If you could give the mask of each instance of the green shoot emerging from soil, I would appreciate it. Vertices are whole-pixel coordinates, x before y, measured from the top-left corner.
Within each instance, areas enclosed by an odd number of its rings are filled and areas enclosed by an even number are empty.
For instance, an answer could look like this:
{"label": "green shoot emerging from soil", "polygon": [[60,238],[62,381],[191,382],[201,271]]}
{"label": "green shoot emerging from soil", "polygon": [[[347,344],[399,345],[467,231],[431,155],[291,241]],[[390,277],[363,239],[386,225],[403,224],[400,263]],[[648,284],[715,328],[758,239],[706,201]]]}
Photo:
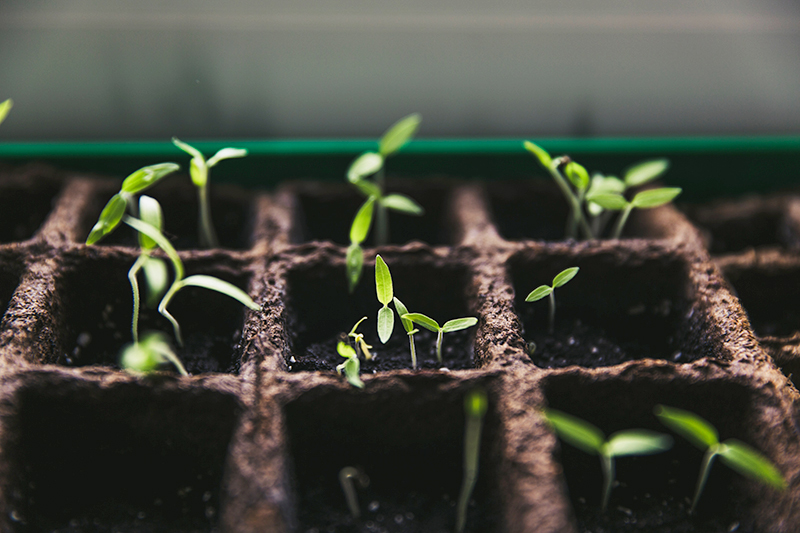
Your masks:
{"label": "green shoot emerging from soil", "polygon": [[340,484],[344,493],[347,504],[351,514],[354,519],[358,520],[361,515],[355,487],[355,482],[357,482],[361,488],[365,488],[369,486],[370,481],[368,476],[361,469],[350,466],[346,466],[340,470],[339,475]]}
{"label": "green shoot emerging from soil", "polygon": [[526,298],[525,302],[534,302],[549,296],[550,305],[549,310],[549,316],[548,329],[551,336],[554,331],[555,311],[556,307],[555,296],[555,289],[564,285],[574,278],[579,271],[579,267],[570,267],[557,274],[553,280],[552,286],[542,285],[532,291]]}
{"label": "green shoot emerging from soil", "polygon": [[412,365],[412,369],[417,370],[417,360],[414,339],[414,335],[420,331],[414,327],[414,323],[410,320],[406,318],[403,318],[408,312],[407,308],[398,298],[394,297],[393,299],[396,311],[401,318],[401,322],[409,338],[410,350]]}
{"label": "green shoot emerging from soil", "polygon": [[622,194],[616,193],[598,193],[589,195],[587,199],[597,205],[606,210],[613,211],[622,211],[618,219],[613,233],[612,238],[617,239],[621,237],[624,226],[634,208],[643,209],[649,209],[661,206],[670,202],[683,191],[679,188],[660,188],[647,190],[637,193],[629,202]]}
{"label": "green shoot emerging from soil", "polygon": [[560,438],[587,453],[596,455],[600,457],[604,480],[602,495],[602,510],[606,509],[615,477],[615,457],[639,455],[649,455],[663,452],[671,448],[673,442],[670,436],[642,429],[625,430],[617,432],[607,439],[603,433],[595,426],[581,419],[554,409],[544,409],[542,414]]}
{"label": "green shoot emerging from soil", "polygon": [[394,328],[394,314],[388,304],[393,301],[393,285],[391,275],[387,265],[380,255],[376,255],[375,273],[376,289],[377,297],[382,306],[378,311],[377,324],[377,330],[380,341],[384,344],[390,339]]}
{"label": "green shoot emerging from soil", "polygon": [[362,333],[358,333],[357,330],[360,325],[367,317],[363,317],[356,323],[348,334],[348,337],[353,339],[354,344],[354,348],[356,352],[360,349],[364,356],[365,360],[369,361],[373,358],[370,350],[372,346],[367,344]]}
{"label": "green shoot emerging from soil", "polygon": [[358,357],[354,348],[341,340],[337,345],[337,352],[346,359],[345,362],[336,367],[336,371],[340,374],[344,372],[346,378],[351,385],[358,388],[364,388],[364,382],[359,378],[360,368],[360,363]]}
{"label": "green shoot emerging from soil", "polygon": [[441,326],[433,319],[421,313],[406,313],[400,317],[411,321],[433,332],[437,333],[436,350],[436,356],[440,365],[442,362],[442,342],[444,333],[453,332],[463,330],[473,326],[477,324],[478,319],[474,317],[468,317],[449,320]]}
{"label": "green shoot emerging from soil", "polygon": [[172,363],[181,375],[188,376],[188,373],[173,350],[165,335],[160,332],[151,332],[143,335],[141,340],[129,344],[122,348],[120,359],[120,366],[124,369],[136,373],[149,373],[157,370],[159,366],[165,363]]}
{"label": "green shoot emerging from soil", "polygon": [[692,444],[705,452],[689,514],[694,512],[707,480],[713,460],[717,455],[730,467],[741,474],[770,485],[781,490],[786,489],[786,481],[771,461],[749,446],[735,439],[730,439],[720,443],[717,430],[706,420],[691,412],[676,408],[659,405],[655,409],[655,413],[662,423],[688,440]]}
{"label": "green shoot emerging from soil", "polygon": [[[387,244],[389,240],[388,209],[413,215],[423,215],[423,209],[412,198],[399,194],[386,194],[384,168],[386,158],[396,153],[412,138],[422,118],[417,114],[412,114],[395,123],[381,138],[378,152],[367,152],[361,155],[352,162],[347,172],[347,179],[367,198],[355,218],[350,232],[351,244],[348,250],[347,275],[352,291],[360,276],[359,264],[363,264],[363,258],[359,262],[354,256],[360,252],[360,245],[365,240],[370,228],[373,215],[377,218],[375,243],[379,246]],[[375,179],[371,182],[368,178],[374,175]]]}
{"label": "green shoot emerging from soil", "polygon": [[3,122],[11,109],[13,105],[13,101],[10,99],[0,102],[0,124]]}
{"label": "green shoot emerging from soil", "polygon": [[466,421],[464,439],[464,474],[456,512],[456,533],[462,533],[465,527],[468,502],[477,480],[482,426],[484,417],[488,407],[487,394],[481,389],[476,389],[469,392],[464,399],[464,405]]}
{"label": "green shoot emerging from soil", "polygon": [[223,148],[208,160],[197,149],[187,144],[174,137],[171,141],[180,149],[192,156],[190,164],[190,176],[193,183],[198,189],[199,213],[198,225],[200,245],[204,247],[211,248],[219,246],[218,239],[212,223],[208,192],[209,170],[222,160],[243,157],[247,156],[247,150],[234,148]]}

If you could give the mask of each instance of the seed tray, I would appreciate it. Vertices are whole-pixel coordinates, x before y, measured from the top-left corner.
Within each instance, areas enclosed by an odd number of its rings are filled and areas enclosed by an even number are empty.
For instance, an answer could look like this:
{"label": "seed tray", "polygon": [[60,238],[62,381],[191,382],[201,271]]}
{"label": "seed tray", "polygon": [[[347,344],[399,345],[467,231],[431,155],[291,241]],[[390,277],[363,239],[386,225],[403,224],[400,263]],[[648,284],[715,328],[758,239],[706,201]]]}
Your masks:
{"label": "seed tray", "polygon": [[[389,189],[415,196],[427,209],[423,221],[392,220],[395,242],[376,248],[367,243],[364,273],[356,292],[349,296],[345,278],[346,236],[360,198],[345,183],[287,182],[274,192],[248,191],[232,186],[211,187],[223,248],[198,251],[190,237],[194,232],[194,194],[188,179],[167,181],[148,191],[165,205],[166,227],[190,273],[210,273],[240,286],[262,307],[256,313],[200,289],[179,294],[172,310],[185,329],[186,346],[179,354],[192,375],[184,378],[166,371],[139,377],[118,370],[116,354],[130,338],[130,295],[126,274],[137,255],[132,229],[90,248],[82,242],[119,181],[30,166],[3,171],[0,194],[31,184],[18,202],[39,202],[44,213],[0,245],[0,300],[5,306],[0,335],[0,519],[3,531],[242,532],[452,531],[462,471],[463,397],[477,386],[487,391],[489,402],[481,444],[479,477],[468,512],[467,532],[712,531],[792,532],[800,521],[800,444],[797,389],[784,373],[794,372],[784,329],[775,329],[783,348],[775,350],[759,316],[764,283],[773,283],[781,317],[793,317],[796,261],[788,231],[766,249],[717,248],[707,237],[721,234],[699,208],[682,213],[671,206],[635,213],[621,240],[578,242],[559,240],[567,215],[549,182],[485,182],[443,178],[390,181]],[[716,424],[722,440],[735,436],[770,456],[788,481],[786,492],[771,490],[715,465],[695,516],[687,512],[702,453],[677,438],[673,449],[659,456],[618,459],[618,475],[608,511],[599,513],[600,464],[557,439],[536,410],[549,405],[593,422],[607,434],[633,426],[665,431],[651,411],[660,403],[692,410]],[[443,364],[435,361],[432,338],[420,333],[417,346],[421,370],[411,370],[405,334],[397,331],[385,347],[372,334],[378,306],[373,283],[376,252],[389,263],[398,299],[441,322],[466,315],[479,318],[477,327],[445,337]],[[378,356],[361,367],[365,390],[353,389],[336,371],[335,341],[363,316],[369,317],[361,329]],[[580,266],[579,276],[559,290],[555,334],[546,334],[546,302],[524,303],[526,294],[568,266]],[[362,466],[372,481],[359,495],[363,519],[350,518],[336,475],[345,465]],[[778,196],[764,200],[773,219],[791,220],[795,201]],[[171,332],[170,324],[155,312],[144,311],[141,326]]]}

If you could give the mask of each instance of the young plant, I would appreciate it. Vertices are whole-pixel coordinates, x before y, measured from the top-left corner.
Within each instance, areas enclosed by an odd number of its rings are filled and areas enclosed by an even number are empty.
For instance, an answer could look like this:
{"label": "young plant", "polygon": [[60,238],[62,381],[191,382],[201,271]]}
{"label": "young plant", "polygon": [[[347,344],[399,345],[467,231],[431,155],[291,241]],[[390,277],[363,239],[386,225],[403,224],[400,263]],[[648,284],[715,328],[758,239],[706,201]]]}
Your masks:
{"label": "young plant", "polygon": [[464,441],[464,474],[456,511],[456,533],[463,533],[465,527],[468,502],[477,481],[481,435],[483,420],[488,407],[487,394],[481,389],[476,389],[469,392],[464,399],[464,407],[466,418]]}
{"label": "young plant", "polygon": [[190,176],[193,183],[198,189],[199,212],[198,227],[200,245],[207,248],[217,247],[219,243],[211,218],[209,197],[208,192],[209,170],[221,161],[226,159],[246,157],[247,149],[227,148],[221,149],[207,161],[199,150],[173,137],[172,142],[180,149],[192,156],[190,164]]}
{"label": "young plant", "polygon": [[[400,194],[386,194],[385,187],[384,167],[386,158],[400,150],[413,136],[422,118],[417,114],[412,114],[395,123],[381,138],[378,152],[367,152],[361,155],[352,162],[347,172],[347,179],[367,198],[354,220],[351,230],[351,244],[348,250],[347,275],[352,290],[360,278],[360,266],[363,262],[363,257],[359,260],[355,256],[360,253],[360,246],[368,234],[373,215],[376,219],[376,236],[375,241],[378,246],[386,244],[389,240],[388,209],[413,215],[421,215],[425,211],[413,199]],[[371,182],[368,178],[374,175],[375,179]],[[355,229],[358,223],[359,229]]]}
{"label": "young plant", "polygon": [[393,301],[393,285],[391,275],[387,265],[380,255],[376,255],[375,273],[376,289],[377,297],[382,306],[378,311],[377,322],[377,330],[380,341],[384,344],[390,339],[394,328],[394,313],[387,305]]}
{"label": "young plant", "polygon": [[0,123],[2,123],[5,119],[13,105],[13,101],[10,99],[0,102]]}
{"label": "young plant", "polygon": [[406,332],[409,339],[411,359],[412,363],[412,369],[417,370],[417,363],[414,339],[414,335],[420,331],[415,328],[413,322],[407,318],[403,318],[408,312],[406,307],[398,298],[394,297],[393,300],[396,311],[401,318],[401,322]]}
{"label": "young plant", "polygon": [[670,436],[642,429],[625,430],[617,432],[606,439],[604,434],[595,426],[581,419],[554,409],[543,409],[543,416],[561,439],[587,453],[600,456],[604,482],[602,493],[602,510],[606,509],[615,478],[615,457],[634,456],[650,455],[663,452],[671,448],[673,441]]}
{"label": "young plant", "polygon": [[348,334],[348,337],[353,339],[354,344],[354,348],[356,352],[360,349],[364,356],[365,360],[369,361],[373,357],[370,351],[373,347],[367,344],[362,333],[358,333],[357,329],[362,322],[367,319],[367,316],[363,317],[356,323]]}
{"label": "young plant", "polygon": [[570,267],[557,274],[553,280],[552,286],[542,285],[532,291],[526,298],[525,302],[532,302],[540,300],[548,296],[550,300],[548,330],[552,336],[554,330],[555,310],[556,306],[555,297],[555,289],[564,285],[574,278],[579,271],[579,267]]}
{"label": "young plant", "polygon": [[691,412],[658,404],[655,409],[655,414],[663,424],[685,438],[696,447],[705,451],[691,507],[689,513],[693,513],[706,483],[713,460],[717,455],[730,467],[741,474],[782,490],[786,489],[786,482],[772,462],[757,451],[744,443],[735,439],[730,439],[720,443],[717,430],[706,420]]}
{"label": "young plant", "polygon": [[433,332],[437,333],[436,348],[436,356],[440,365],[442,362],[442,348],[443,334],[463,330],[473,326],[477,324],[478,319],[474,317],[469,317],[453,319],[448,321],[441,326],[433,319],[421,313],[406,313],[400,317],[411,321]]}
{"label": "young plant", "polygon": [[342,341],[337,344],[337,352],[347,360],[336,367],[337,373],[342,374],[343,371],[346,378],[351,385],[358,388],[364,388],[364,382],[359,378],[360,368],[360,363],[358,357],[354,348],[348,344]]}
{"label": "young plant", "polygon": [[120,359],[120,366],[124,369],[134,373],[149,373],[158,369],[163,364],[172,363],[181,375],[188,377],[188,373],[173,350],[165,335],[160,332],[152,332],[143,335],[141,341],[135,341],[122,348]]}
{"label": "young plant", "polygon": [[361,469],[350,466],[346,466],[340,470],[339,475],[340,484],[344,493],[347,504],[351,514],[356,521],[361,517],[355,486],[356,481],[361,488],[366,488],[370,482],[369,478]]}
{"label": "young plant", "polygon": [[642,191],[636,194],[631,201],[628,201],[623,194],[617,193],[600,193],[592,194],[586,198],[590,201],[606,210],[622,212],[617,221],[612,238],[617,239],[621,237],[624,226],[634,208],[643,209],[649,209],[661,206],[670,202],[682,192],[682,188],[660,188]]}

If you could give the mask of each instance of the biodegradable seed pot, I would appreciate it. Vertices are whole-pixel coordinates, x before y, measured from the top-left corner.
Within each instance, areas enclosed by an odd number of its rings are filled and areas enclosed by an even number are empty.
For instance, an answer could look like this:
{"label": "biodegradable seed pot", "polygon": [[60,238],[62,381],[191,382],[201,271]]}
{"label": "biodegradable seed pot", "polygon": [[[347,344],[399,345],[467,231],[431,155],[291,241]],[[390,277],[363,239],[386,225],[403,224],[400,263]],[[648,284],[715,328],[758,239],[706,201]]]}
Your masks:
{"label": "biodegradable seed pot", "polygon": [[[119,179],[81,176],[37,165],[2,170],[0,194],[8,221],[0,226],[0,298],[4,311],[0,335],[0,530],[15,532],[447,532],[456,530],[458,502],[464,480],[465,396],[482,389],[488,402],[477,452],[477,478],[466,508],[465,532],[794,532],[800,522],[800,396],[792,381],[800,370],[800,263],[795,254],[800,211],[793,196],[779,195],[688,207],[685,215],[672,205],[632,213],[620,240],[563,240],[569,210],[553,183],[543,180],[482,182],[456,178],[386,179],[386,190],[406,195],[425,210],[419,217],[390,214],[388,243],[376,247],[371,237],[363,241],[363,274],[351,293],[347,273],[348,234],[363,198],[348,183],[292,182],[270,192],[209,184],[219,248],[198,248],[196,193],[187,175],[180,173],[147,191],[164,206],[164,233],[177,249],[188,274],[213,275],[247,292],[260,309],[254,311],[223,295],[195,287],[180,293],[169,310],[182,325],[185,344],[175,350],[190,375],[181,377],[168,365],[146,376],[120,370],[119,352],[131,339],[131,290],[126,274],[139,255],[136,232],[126,226],[93,247],[83,243],[105,204],[120,187]],[[540,413],[547,406],[589,421],[607,435],[630,427],[668,433],[652,410],[661,404],[692,411],[715,425],[721,441],[734,438],[753,446],[772,461],[788,483],[783,492],[716,465],[693,514],[688,514],[703,452],[677,437],[673,448],[653,456],[618,457],[607,509],[601,510],[602,473],[597,459],[561,442]],[[444,335],[441,362],[436,357],[436,333],[421,328],[414,335],[417,368],[413,370],[408,333],[393,302],[386,304],[395,316],[393,334],[385,344],[379,340],[375,272],[378,253],[391,272],[393,294],[409,314],[421,313],[439,323],[475,316],[476,325]],[[345,360],[336,347],[357,325],[372,358],[358,348],[362,390],[336,371]],[[580,273],[557,290],[552,334],[547,301],[525,302],[526,295],[572,266]],[[142,306],[138,329],[172,334],[171,324],[152,307]],[[355,499],[344,494],[339,474],[348,467],[370,479],[354,485]]]}

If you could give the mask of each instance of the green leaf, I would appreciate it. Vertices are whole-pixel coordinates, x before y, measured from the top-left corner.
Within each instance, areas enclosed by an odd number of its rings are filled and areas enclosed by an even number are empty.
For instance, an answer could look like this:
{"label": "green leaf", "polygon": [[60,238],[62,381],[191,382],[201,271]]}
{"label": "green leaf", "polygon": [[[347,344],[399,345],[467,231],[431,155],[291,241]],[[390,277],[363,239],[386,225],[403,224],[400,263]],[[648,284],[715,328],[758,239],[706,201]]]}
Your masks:
{"label": "green leaf", "polygon": [[244,157],[248,155],[248,151],[245,149],[240,149],[227,147],[220,150],[206,162],[208,168],[212,168],[218,163],[223,160],[235,158],[240,158]]}
{"label": "green leaf", "polygon": [[386,306],[393,300],[393,287],[391,275],[387,265],[380,255],[376,255],[375,275],[376,289],[377,297],[380,303]]}
{"label": "green leaf", "polygon": [[627,201],[621,194],[605,193],[595,194],[587,195],[586,200],[595,203],[605,209],[612,210],[624,210],[628,205]]}
{"label": "green leaf", "polygon": [[442,325],[442,331],[446,333],[451,332],[463,330],[473,326],[477,324],[478,319],[474,317],[467,317],[463,318],[453,319],[446,322]]}
{"label": "green leaf", "polygon": [[665,159],[658,159],[639,163],[629,168],[624,175],[624,182],[627,187],[637,187],[649,182],[657,178],[665,172],[669,166],[669,161]]}
{"label": "green leaf", "polygon": [[154,227],[138,219],[128,216],[123,217],[124,222],[139,232],[144,233],[156,242],[161,249],[167,254],[173,264],[176,279],[182,279],[184,274],[184,269],[183,264],[176,250],[161,232]]}
{"label": "green leaf", "polygon": [[363,251],[361,247],[358,243],[353,242],[349,246],[346,253],[346,273],[348,282],[349,290],[352,293],[355,288],[358,284],[363,268]]}
{"label": "green leaf", "polygon": [[204,160],[204,157],[201,152],[192,146],[179,140],[177,137],[173,137],[172,140],[173,144],[194,158],[198,158]]}
{"label": "green leaf", "polygon": [[634,429],[621,431],[616,433],[610,437],[604,447],[604,452],[612,457],[635,455],[648,455],[662,452],[671,448],[674,440],[668,435],[642,429]]}
{"label": "green leaf", "polygon": [[191,286],[199,287],[215,291],[233,298],[252,310],[259,310],[260,308],[245,292],[234,285],[218,278],[206,275],[193,275],[179,281],[180,287]]}
{"label": "green leaf", "polygon": [[401,322],[403,326],[407,333],[413,331],[414,327],[412,321],[406,318],[403,318],[404,315],[408,314],[408,311],[406,307],[398,298],[394,297],[393,300],[397,314],[401,317]]}
{"label": "green leaf", "polygon": [[584,190],[589,186],[590,180],[588,172],[583,166],[576,162],[570,161],[564,169],[566,176],[575,187],[579,190]]}
{"label": "green leaf", "polygon": [[541,285],[535,289],[526,297],[525,302],[532,302],[540,300],[548,296],[553,292],[553,288],[549,286],[545,285]]}
{"label": "green leaf", "polygon": [[337,345],[337,351],[340,356],[347,358],[353,358],[357,357],[356,351],[351,345],[346,343],[340,340]]}
{"label": "green leaf", "polygon": [[388,129],[380,140],[379,147],[379,153],[385,157],[396,152],[413,137],[421,121],[421,114],[415,113],[401,119]]}
{"label": "green leaf", "polygon": [[379,171],[383,165],[383,158],[380,154],[372,152],[366,152],[354,160],[351,164],[347,172],[347,178],[351,183],[355,183],[363,179],[364,177],[369,176]]}
{"label": "green leaf", "polygon": [[749,477],[763,482],[782,490],[786,488],[786,483],[782,475],[770,460],[754,449],[742,442],[735,439],[728,439],[722,445],[718,453],[724,462],[732,468],[742,474]]}
{"label": "green leaf", "polygon": [[370,181],[366,180],[361,180],[354,183],[353,185],[358,188],[363,195],[369,198],[370,197],[380,198],[382,194],[380,187]]}
{"label": "green leaf", "polygon": [[123,347],[120,356],[120,366],[125,370],[136,373],[147,373],[155,371],[160,364],[164,363],[163,358],[157,353],[149,349],[142,343],[131,343]]}
{"label": "green leaf", "polygon": [[555,276],[552,287],[557,288],[563,286],[575,277],[579,271],[579,267],[571,267],[564,270]]}
{"label": "green leaf", "polygon": [[413,215],[421,215],[424,213],[424,209],[412,199],[406,196],[398,194],[390,194],[383,197],[379,202],[386,208],[402,212]]}
{"label": "green leaf", "polygon": [[161,163],[144,167],[130,174],[122,183],[121,192],[132,194],[136,194],[142,192],[165,177],[179,170],[179,165],[172,163]]}
{"label": "green leaf", "polygon": [[[163,216],[160,204],[156,199],[143,194],[139,199],[139,216],[142,221],[147,223],[161,231],[163,227]],[[142,249],[147,251],[152,250],[157,247],[157,243],[143,233],[139,233],[139,242]]]}
{"label": "green leaf", "polygon": [[669,203],[682,192],[682,188],[660,188],[643,191],[635,195],[632,201],[633,206],[640,209],[653,208]]}
{"label": "green leaf", "polygon": [[13,102],[10,98],[0,103],[0,123],[2,123],[5,119],[11,109],[13,105]]}
{"label": "green leaf", "polygon": [[166,263],[160,258],[149,257],[143,262],[142,269],[147,289],[147,305],[152,308],[156,307],[160,299],[166,291],[168,287],[169,281],[168,271]]}
{"label": "green leaf", "polygon": [[192,158],[190,162],[190,177],[193,183],[197,187],[205,187],[208,181],[208,167],[204,159],[200,158]]}
{"label": "green leaf", "polygon": [[367,320],[368,318],[369,317],[365,316],[358,320],[351,329],[352,330],[348,333],[348,337],[355,337],[357,334],[357,330],[360,325],[363,321]]}
{"label": "green leaf", "polygon": [[350,242],[360,244],[365,240],[369,232],[372,223],[375,199],[375,197],[369,197],[365,203],[360,208],[353,221],[350,232]]}
{"label": "green leaf", "polygon": [[595,174],[592,178],[591,184],[587,193],[587,195],[606,193],[617,193],[621,194],[625,191],[626,187],[623,181],[618,178],[611,176],[604,176],[600,174]]}
{"label": "green leaf", "polygon": [[409,314],[402,315],[401,318],[405,318],[429,330],[435,332],[439,332],[440,328],[437,322],[429,317],[421,313],[407,313]]}
{"label": "green leaf", "polygon": [[548,152],[532,142],[528,141],[524,141],[523,145],[525,149],[534,154],[538,159],[541,165],[546,168],[549,169],[552,163],[552,159]]}
{"label": "green leaf", "polygon": [[653,411],[663,424],[685,438],[701,450],[705,450],[719,443],[717,430],[707,421],[694,413],[680,409],[661,405],[657,405]]}
{"label": "green leaf", "polygon": [[464,402],[465,412],[469,417],[478,418],[483,418],[488,408],[488,401],[486,393],[483,389],[478,388],[470,391],[465,397]]}
{"label": "green leaf", "polygon": [[127,204],[126,198],[122,195],[118,193],[111,198],[104,208],[97,222],[92,229],[85,244],[90,245],[94,244],[104,237],[109,234],[118,226],[124,215]]}
{"label": "green leaf", "polygon": [[384,344],[390,339],[394,328],[394,313],[389,307],[383,307],[379,309],[378,314],[377,330],[380,341]]}
{"label": "green leaf", "polygon": [[343,363],[344,371],[346,378],[351,385],[357,388],[364,388],[365,385],[359,376],[360,368],[360,362],[357,357],[355,358],[349,358]]}
{"label": "green leaf", "polygon": [[573,416],[554,409],[544,409],[543,414],[547,422],[551,425],[558,435],[562,439],[587,453],[596,454],[600,453],[605,440],[604,434],[595,426],[585,421]]}

